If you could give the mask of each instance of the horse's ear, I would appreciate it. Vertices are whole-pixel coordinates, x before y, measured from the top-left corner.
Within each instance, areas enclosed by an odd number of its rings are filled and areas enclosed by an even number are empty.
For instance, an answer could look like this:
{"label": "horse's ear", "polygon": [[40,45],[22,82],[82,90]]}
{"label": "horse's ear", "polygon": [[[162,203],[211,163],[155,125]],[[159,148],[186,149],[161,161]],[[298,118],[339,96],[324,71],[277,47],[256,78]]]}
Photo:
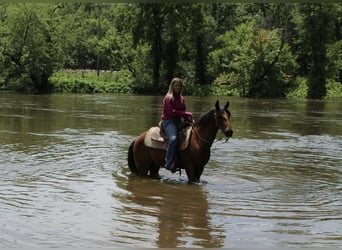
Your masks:
{"label": "horse's ear", "polygon": [[228,100],[226,104],[224,107],[224,109],[228,110],[229,104],[230,104]]}
{"label": "horse's ear", "polygon": [[220,109],[219,100],[217,100],[215,104],[215,107],[217,111]]}

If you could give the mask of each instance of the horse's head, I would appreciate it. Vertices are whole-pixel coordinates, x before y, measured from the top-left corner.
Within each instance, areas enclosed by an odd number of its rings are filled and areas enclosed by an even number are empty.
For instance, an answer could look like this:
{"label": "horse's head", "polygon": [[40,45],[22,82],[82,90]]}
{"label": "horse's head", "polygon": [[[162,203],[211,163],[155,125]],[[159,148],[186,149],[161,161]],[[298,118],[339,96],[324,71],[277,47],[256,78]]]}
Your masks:
{"label": "horse's head", "polygon": [[229,110],[228,111],[229,104],[228,100],[226,104],[223,108],[221,108],[218,99],[215,104],[215,114],[216,124],[219,129],[223,132],[226,137],[232,137],[233,133],[233,132],[230,119],[231,118],[231,114]]}

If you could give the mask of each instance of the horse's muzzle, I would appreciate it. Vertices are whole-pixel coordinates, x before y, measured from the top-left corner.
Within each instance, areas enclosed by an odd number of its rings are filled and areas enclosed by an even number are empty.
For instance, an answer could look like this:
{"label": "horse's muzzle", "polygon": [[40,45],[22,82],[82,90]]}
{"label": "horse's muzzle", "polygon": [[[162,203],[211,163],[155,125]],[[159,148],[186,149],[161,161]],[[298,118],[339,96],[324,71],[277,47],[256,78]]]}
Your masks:
{"label": "horse's muzzle", "polygon": [[229,138],[232,137],[233,133],[233,131],[234,130],[228,129],[224,131],[225,136]]}

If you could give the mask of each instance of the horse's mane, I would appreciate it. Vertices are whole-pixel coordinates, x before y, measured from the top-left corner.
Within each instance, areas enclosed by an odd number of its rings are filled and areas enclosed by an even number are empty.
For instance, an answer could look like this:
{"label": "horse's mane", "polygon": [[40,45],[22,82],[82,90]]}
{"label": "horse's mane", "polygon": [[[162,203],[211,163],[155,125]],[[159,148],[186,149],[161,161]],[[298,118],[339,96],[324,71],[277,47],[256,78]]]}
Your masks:
{"label": "horse's mane", "polygon": [[209,123],[210,119],[214,116],[215,110],[216,109],[213,109],[207,112],[208,113],[202,114],[199,118],[199,119],[196,123],[196,127],[201,126],[205,126]]}

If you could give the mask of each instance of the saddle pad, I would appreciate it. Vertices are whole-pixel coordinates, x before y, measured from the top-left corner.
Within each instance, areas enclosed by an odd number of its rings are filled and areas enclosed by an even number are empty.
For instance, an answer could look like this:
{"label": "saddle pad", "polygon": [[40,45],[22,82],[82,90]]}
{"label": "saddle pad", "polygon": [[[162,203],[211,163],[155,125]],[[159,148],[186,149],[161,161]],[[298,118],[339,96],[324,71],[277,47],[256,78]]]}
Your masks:
{"label": "saddle pad", "polygon": [[[166,150],[167,148],[167,141],[165,133],[161,131],[160,127],[151,127],[145,136],[144,141],[145,146],[152,148]],[[179,135],[179,150],[183,150],[187,148],[189,141],[191,133],[191,127],[188,127],[181,131]]]}

